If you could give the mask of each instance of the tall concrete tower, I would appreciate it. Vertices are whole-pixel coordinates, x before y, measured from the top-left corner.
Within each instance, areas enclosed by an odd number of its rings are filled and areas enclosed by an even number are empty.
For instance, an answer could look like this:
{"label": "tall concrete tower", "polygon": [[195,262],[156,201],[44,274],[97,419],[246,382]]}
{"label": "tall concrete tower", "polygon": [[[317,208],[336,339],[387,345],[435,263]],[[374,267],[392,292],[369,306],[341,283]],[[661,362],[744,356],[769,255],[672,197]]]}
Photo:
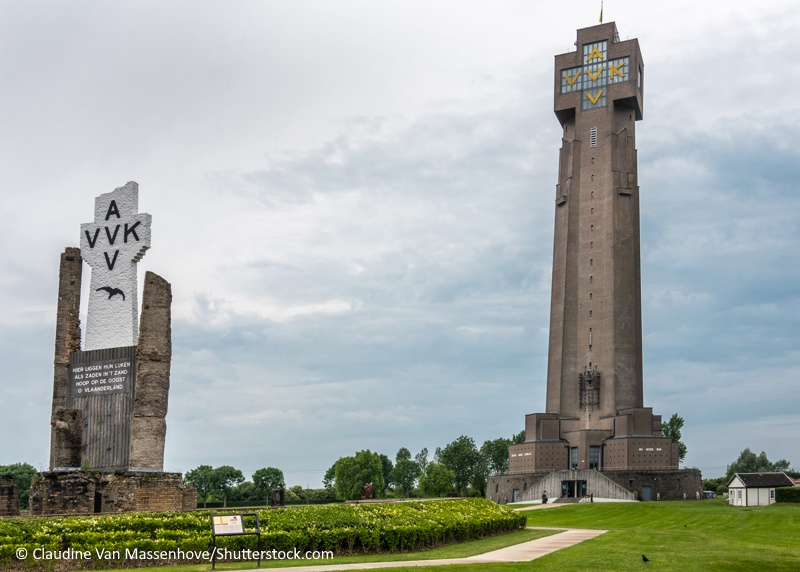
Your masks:
{"label": "tall concrete tower", "polygon": [[644,67],[637,39],[620,41],[614,22],[578,30],[575,51],[555,56],[555,113],[563,129],[555,203],[555,229],[546,405],[546,412],[526,416],[526,442],[510,448],[509,474],[536,473],[563,470],[599,470],[678,469],[678,446],[662,436],[661,418],[643,405],[639,195],[635,133],[636,121],[643,119]]}

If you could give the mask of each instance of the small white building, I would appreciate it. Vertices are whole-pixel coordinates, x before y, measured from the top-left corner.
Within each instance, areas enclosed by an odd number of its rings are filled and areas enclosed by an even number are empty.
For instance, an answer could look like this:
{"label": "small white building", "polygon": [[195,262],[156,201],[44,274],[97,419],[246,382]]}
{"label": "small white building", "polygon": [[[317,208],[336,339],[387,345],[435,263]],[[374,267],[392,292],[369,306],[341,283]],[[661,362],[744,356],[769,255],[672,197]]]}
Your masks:
{"label": "small white building", "polygon": [[773,472],[769,473],[736,473],[728,482],[728,504],[735,506],[764,506],[775,503],[775,489],[779,487],[793,486],[793,481],[784,472]]}

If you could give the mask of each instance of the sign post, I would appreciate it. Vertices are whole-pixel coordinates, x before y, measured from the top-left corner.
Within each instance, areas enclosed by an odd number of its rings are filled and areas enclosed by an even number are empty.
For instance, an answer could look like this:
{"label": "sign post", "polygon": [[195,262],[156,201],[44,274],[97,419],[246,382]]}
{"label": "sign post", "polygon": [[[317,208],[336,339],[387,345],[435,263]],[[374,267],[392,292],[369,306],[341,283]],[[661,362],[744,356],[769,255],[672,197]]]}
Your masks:
{"label": "sign post", "polygon": [[[260,568],[261,552],[261,546],[260,525],[257,513],[245,513],[247,514],[221,515],[211,515],[213,548],[212,565],[212,570],[215,569],[216,557],[216,540],[217,536],[232,536],[253,535],[257,536],[258,567]],[[244,524],[244,517],[255,517],[255,530],[246,531]]]}

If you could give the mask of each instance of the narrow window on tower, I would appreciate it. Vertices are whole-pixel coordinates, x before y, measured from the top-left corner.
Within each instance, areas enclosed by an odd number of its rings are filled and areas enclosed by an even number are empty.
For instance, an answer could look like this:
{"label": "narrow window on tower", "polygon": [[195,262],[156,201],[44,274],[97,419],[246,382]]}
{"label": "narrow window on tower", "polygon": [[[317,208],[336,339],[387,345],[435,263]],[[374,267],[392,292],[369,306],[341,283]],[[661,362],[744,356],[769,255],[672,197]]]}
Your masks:
{"label": "narrow window on tower", "polygon": [[590,242],[590,248],[593,248],[593,242]]}
{"label": "narrow window on tower", "polygon": [[592,345],[592,328],[590,328],[589,331],[589,348],[591,351]]}
{"label": "narrow window on tower", "polygon": [[594,227],[594,225],[592,225],[594,224],[590,225],[590,229],[593,233]]}
{"label": "narrow window on tower", "polygon": [[591,181],[594,181],[594,174],[592,174],[591,177]]}
{"label": "narrow window on tower", "polygon": [[590,130],[590,147],[597,147],[597,128],[593,126]]}
{"label": "narrow window on tower", "polygon": [[590,209],[590,214],[593,214],[593,208]]}
{"label": "narrow window on tower", "polygon": [[589,313],[589,317],[592,317],[592,310],[590,310]]}
{"label": "narrow window on tower", "polygon": [[590,283],[594,282],[593,281],[593,278],[594,277],[590,276]]}
{"label": "narrow window on tower", "polygon": [[589,295],[590,301],[592,298],[592,293],[590,293]]}
{"label": "narrow window on tower", "polygon": [[594,265],[593,264],[593,259],[590,259],[590,266]]}
{"label": "narrow window on tower", "polygon": [[594,198],[594,193],[592,190],[590,196],[592,198]]}
{"label": "narrow window on tower", "polygon": [[595,159],[593,156],[591,159],[591,164],[595,164]]}

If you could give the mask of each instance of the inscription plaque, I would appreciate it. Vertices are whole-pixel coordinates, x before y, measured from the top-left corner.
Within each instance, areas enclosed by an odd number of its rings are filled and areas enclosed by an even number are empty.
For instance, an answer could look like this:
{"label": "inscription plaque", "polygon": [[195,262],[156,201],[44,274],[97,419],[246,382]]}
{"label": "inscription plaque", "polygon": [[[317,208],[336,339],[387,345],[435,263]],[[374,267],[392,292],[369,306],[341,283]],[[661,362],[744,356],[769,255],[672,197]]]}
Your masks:
{"label": "inscription plaque", "polygon": [[123,392],[129,393],[132,388],[132,382],[135,363],[133,359],[127,357],[118,359],[110,359],[89,361],[85,363],[70,365],[69,378],[70,398],[87,397],[93,395],[118,393]]}

